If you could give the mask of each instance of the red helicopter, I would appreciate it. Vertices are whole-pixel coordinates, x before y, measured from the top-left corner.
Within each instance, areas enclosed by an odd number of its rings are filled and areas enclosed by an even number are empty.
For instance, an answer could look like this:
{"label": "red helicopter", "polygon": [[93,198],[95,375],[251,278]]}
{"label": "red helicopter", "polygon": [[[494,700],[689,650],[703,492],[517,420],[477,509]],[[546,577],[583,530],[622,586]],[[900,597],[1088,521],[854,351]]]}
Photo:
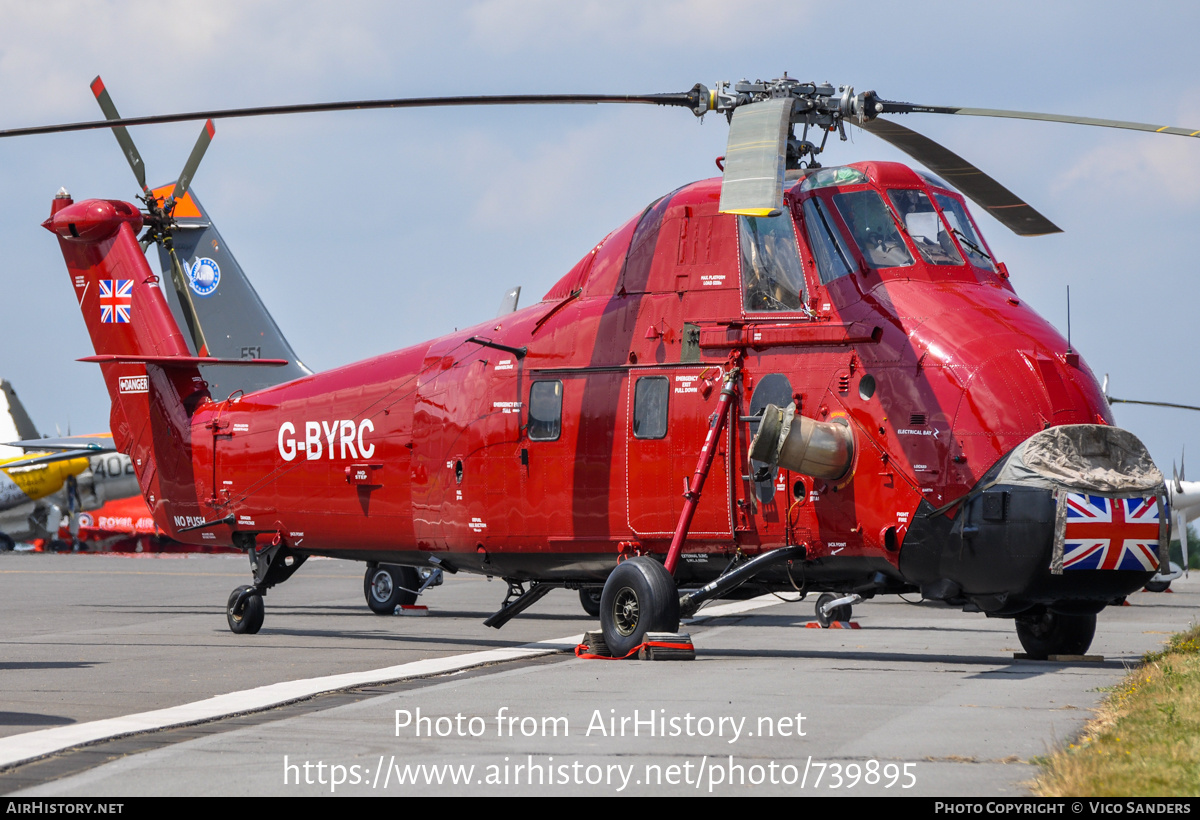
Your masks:
{"label": "red helicopter", "polygon": [[[109,126],[126,141],[125,125],[302,111],[475,104],[642,103],[726,114],[731,126],[722,177],[693,183],[661,197],[600,241],[536,304],[421,345],[215,401],[200,368],[284,366],[285,359],[217,358],[177,324],[137,239],[171,245],[174,204],[183,196],[212,130],[210,122],[172,195],[164,202],[143,186],[145,211],[123,201],[56,198],[44,226],[57,236],[96,352],[111,397],[113,439],[132,459],[157,526],[180,542],[232,545],[249,555],[254,583],[232,591],[226,607],[231,630],[254,634],[264,622],[263,595],[316,554],[368,562],[367,586],[385,599],[413,594],[419,567],[503,577],[510,593],[488,624],[498,627],[555,588],[575,588],[598,612],[609,652],[627,656],[651,632],[672,632],[707,600],[779,591],[820,592],[818,619],[847,619],[855,601],[901,592],[1014,621],[1029,655],[1083,654],[1093,638],[1097,612],[1143,586],[1166,559],[1168,519],[1164,479],[1137,438],[1116,426],[1095,374],[1057,331],[1018,297],[966,207],[963,194],[1020,235],[1055,233],[1053,223],[969,162],[883,114],[932,113],[1019,117],[1191,135],[1187,130],[1056,115],[915,105],[786,78],[638,97],[578,96],[440,97],[233,110],[121,119],[2,132],[0,136]],[[938,176],[886,161],[823,168],[817,161],[830,134],[844,135],[855,124],[906,151]]]}

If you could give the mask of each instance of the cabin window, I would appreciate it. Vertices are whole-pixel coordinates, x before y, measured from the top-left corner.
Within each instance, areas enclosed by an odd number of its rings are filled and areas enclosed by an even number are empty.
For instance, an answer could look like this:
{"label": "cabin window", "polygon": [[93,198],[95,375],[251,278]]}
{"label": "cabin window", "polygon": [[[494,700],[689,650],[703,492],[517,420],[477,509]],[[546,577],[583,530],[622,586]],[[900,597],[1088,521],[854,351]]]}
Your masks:
{"label": "cabin window", "polygon": [[963,204],[951,196],[935,192],[934,197],[942,211],[948,226],[957,239],[968,259],[975,266],[994,272],[996,268],[982,240],[975,230],[972,222]]}
{"label": "cabin window", "polygon": [[669,380],[665,377],[643,377],[636,380],[633,413],[633,435],[640,439],[663,439],[667,433]]}
{"label": "cabin window", "polygon": [[804,300],[804,282],[791,215],[787,210],[775,217],[739,216],[739,242],[745,311],[799,311]]}
{"label": "cabin window", "polygon": [[905,266],[913,264],[913,260],[902,238],[891,211],[876,192],[871,189],[835,194],[834,201],[854,240],[859,247],[868,266],[875,269]]}
{"label": "cabin window", "polygon": [[527,431],[530,440],[557,440],[561,434],[562,418],[562,402],[563,388],[561,380],[534,382],[530,388]]}
{"label": "cabin window", "polygon": [[936,265],[961,265],[963,261],[944,223],[935,209],[931,200],[923,191],[907,189],[889,190],[888,195],[914,245],[925,262]]}
{"label": "cabin window", "polygon": [[819,278],[822,284],[827,284],[840,277],[847,275],[855,266],[851,261],[853,257],[832,216],[825,205],[818,198],[810,198],[803,203],[804,222],[810,248],[817,265]]}

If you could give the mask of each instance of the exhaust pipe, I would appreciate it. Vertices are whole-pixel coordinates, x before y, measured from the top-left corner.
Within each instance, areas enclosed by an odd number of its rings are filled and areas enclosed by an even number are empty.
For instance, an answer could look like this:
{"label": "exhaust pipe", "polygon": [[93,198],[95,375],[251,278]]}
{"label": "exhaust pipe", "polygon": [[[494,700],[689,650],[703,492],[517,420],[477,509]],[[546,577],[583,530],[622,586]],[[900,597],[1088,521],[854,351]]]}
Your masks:
{"label": "exhaust pipe", "polygon": [[854,457],[854,436],[849,424],[843,420],[820,422],[797,414],[794,402],[786,410],[770,404],[763,411],[758,431],[750,445],[749,457],[754,460],[820,479],[835,480],[842,478],[849,472]]}

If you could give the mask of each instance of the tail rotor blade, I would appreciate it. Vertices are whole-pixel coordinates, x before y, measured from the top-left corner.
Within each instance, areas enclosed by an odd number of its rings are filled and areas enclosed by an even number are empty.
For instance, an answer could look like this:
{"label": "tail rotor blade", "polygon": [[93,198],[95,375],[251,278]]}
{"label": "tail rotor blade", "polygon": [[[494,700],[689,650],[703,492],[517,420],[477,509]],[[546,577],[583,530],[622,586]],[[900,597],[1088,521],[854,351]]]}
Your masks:
{"label": "tail rotor blade", "polygon": [[164,206],[164,210],[170,213],[174,203],[184,196],[190,186],[191,181],[215,133],[215,128],[213,120],[209,119],[205,123],[200,135],[186,163],[173,191]]}
{"label": "tail rotor blade", "polygon": [[172,282],[179,300],[190,335],[196,350],[196,354],[203,357],[209,355],[208,345],[192,299],[187,278],[173,246],[168,242],[166,246],[171,260],[172,276]]}
{"label": "tail rotor blade", "polygon": [[[121,124],[111,129],[128,161],[143,192],[148,192],[145,173],[144,163],[126,128]],[[91,82],[91,89],[107,120],[120,120],[121,118],[100,76],[98,76]]]}

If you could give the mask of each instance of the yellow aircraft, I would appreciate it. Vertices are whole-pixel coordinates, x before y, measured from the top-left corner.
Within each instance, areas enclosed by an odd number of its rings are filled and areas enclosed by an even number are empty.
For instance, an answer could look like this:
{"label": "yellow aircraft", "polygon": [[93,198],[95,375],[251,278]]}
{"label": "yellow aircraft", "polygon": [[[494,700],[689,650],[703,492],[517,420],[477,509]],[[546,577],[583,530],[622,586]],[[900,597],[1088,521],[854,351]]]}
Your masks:
{"label": "yellow aircraft", "polygon": [[[55,538],[64,514],[92,505],[90,495],[102,495],[108,498],[121,497],[137,490],[132,468],[125,470],[129,457],[114,452],[111,436],[107,434],[58,438],[41,438],[9,382],[0,379],[0,441],[24,438],[14,446],[0,445],[0,550],[11,550],[17,541],[33,537]],[[120,491],[108,485],[120,482]],[[97,493],[104,484],[107,493]]]}

